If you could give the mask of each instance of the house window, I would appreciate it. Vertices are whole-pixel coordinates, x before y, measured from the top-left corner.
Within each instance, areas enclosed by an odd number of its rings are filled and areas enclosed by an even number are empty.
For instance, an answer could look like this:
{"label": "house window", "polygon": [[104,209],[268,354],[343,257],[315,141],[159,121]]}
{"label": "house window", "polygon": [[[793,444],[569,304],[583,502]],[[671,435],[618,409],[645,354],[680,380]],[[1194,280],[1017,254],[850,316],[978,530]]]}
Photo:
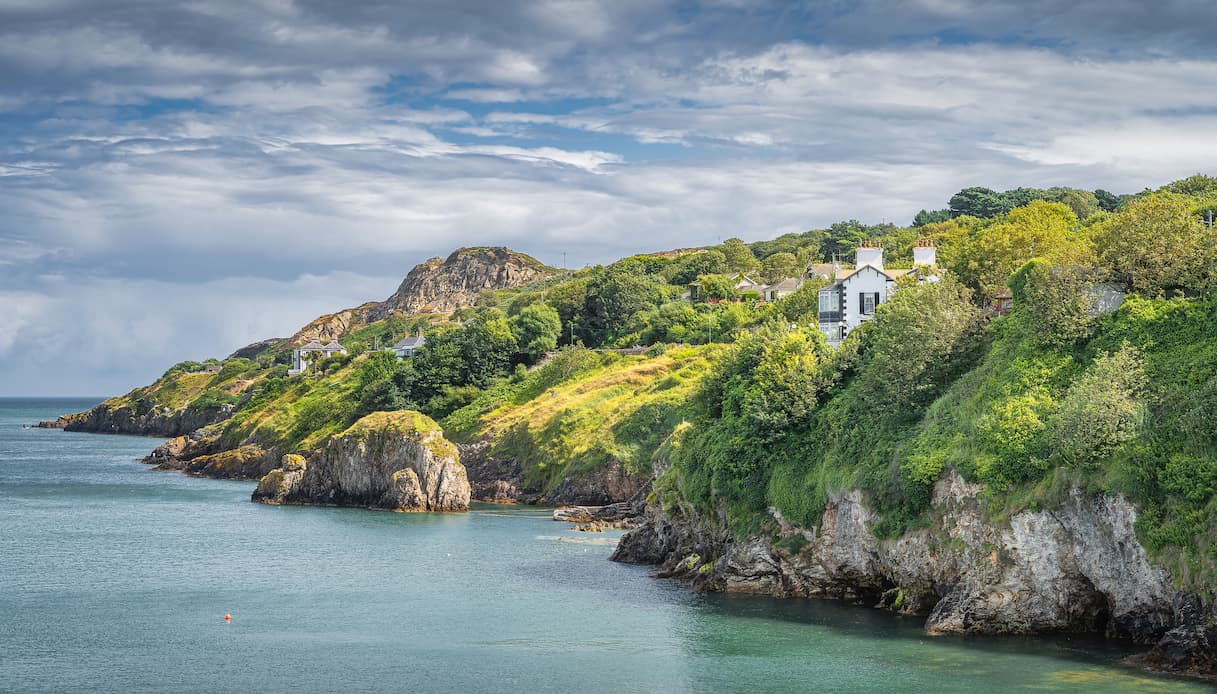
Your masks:
{"label": "house window", "polygon": [[860,295],[860,307],[862,315],[870,315],[874,313],[876,305],[878,304],[879,298],[879,294],[876,292],[862,292]]}
{"label": "house window", "polygon": [[836,312],[841,310],[840,303],[840,295],[837,291],[828,290],[819,292],[819,311],[822,313]]}

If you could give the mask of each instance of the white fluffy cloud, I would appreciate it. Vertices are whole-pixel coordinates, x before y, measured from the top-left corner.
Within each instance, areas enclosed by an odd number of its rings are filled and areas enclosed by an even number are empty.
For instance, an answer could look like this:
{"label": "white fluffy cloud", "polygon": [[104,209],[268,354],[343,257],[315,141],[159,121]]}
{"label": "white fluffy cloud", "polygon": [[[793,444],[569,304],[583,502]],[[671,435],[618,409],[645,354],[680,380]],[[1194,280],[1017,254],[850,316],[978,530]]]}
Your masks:
{"label": "white fluffy cloud", "polygon": [[413,264],[461,245],[510,245],[554,264],[583,265],[641,251],[710,243],[731,236],[758,239],[851,218],[905,222],[920,208],[940,206],[959,188],[1070,185],[1132,192],[1204,169],[1217,153],[1209,135],[1217,126],[1217,56],[1207,47],[1204,5],[1174,0],[1149,13],[1137,2],[1014,3],[865,1],[827,10],[820,4],[706,3],[695,13],[655,2],[447,3],[427,8],[412,4],[203,0],[185,5],[67,0],[51,3],[0,3],[0,338],[0,394],[116,392],[148,380],[177,360],[221,355],[258,338],[288,334],[317,314],[386,296]]}

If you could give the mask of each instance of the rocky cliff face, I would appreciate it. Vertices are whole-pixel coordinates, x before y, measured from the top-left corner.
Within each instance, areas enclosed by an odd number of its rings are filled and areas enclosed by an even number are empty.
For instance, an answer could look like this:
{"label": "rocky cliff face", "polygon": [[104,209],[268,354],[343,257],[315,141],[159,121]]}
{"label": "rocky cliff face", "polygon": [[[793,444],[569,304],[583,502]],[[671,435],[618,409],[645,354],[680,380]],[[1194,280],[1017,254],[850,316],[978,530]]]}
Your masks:
{"label": "rocky cliff face", "polygon": [[309,460],[295,455],[284,456],[281,466],[264,476],[252,496],[254,501],[275,504],[315,504],[362,507],[402,511],[462,511],[468,509],[470,486],[455,446],[443,438],[442,430],[431,420],[415,411],[371,413],[331,440]]}
{"label": "rocky cliff face", "polygon": [[458,249],[446,259],[432,258],[414,267],[393,295],[369,310],[369,320],[380,320],[395,312],[408,314],[421,313],[446,313],[460,307],[473,305],[482,289],[498,290],[524,285],[548,277],[552,273],[546,266],[529,256],[502,247]]}
{"label": "rocky cliff face", "polygon": [[1157,666],[1196,672],[1212,659],[1207,623],[1203,606],[1192,609],[1190,618],[1180,613],[1181,597],[1164,571],[1151,565],[1134,532],[1136,509],[1120,496],[1088,496],[1076,489],[1054,510],[1021,512],[1001,521],[985,516],[978,500],[980,489],[952,473],[939,481],[934,491],[932,524],[892,540],[879,540],[871,530],[877,520],[857,491],[839,494],[829,502],[819,528],[799,528],[771,509],[767,532],[757,537],[734,538],[722,518],[708,518],[683,504],[669,505],[668,513],[651,503],[646,525],[625,535],[612,558],[617,561],[661,564],[664,575],[690,578],[699,589],[793,597],[820,597],[856,600],[910,614],[925,615],[929,634],[1025,634],[1045,632],[1099,633],[1152,645],[1169,632],[1188,648],[1156,646]]}
{"label": "rocky cliff face", "polygon": [[202,409],[187,407],[175,410],[153,406],[149,403],[138,403],[137,406],[112,408],[103,403],[85,412],[62,416],[53,423],[40,423],[40,426],[63,428],[67,431],[173,437],[179,436],[228,418],[235,408],[231,405]]}

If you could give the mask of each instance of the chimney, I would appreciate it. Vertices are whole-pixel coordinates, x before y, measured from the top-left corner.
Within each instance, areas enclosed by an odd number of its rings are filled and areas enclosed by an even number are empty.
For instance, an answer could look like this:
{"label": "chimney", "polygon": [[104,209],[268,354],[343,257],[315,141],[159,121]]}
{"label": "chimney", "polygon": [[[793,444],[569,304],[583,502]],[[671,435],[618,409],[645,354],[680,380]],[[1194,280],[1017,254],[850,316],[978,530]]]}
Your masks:
{"label": "chimney", "polygon": [[867,241],[863,241],[859,243],[856,252],[856,266],[860,268],[865,265],[870,265],[881,271],[883,270],[882,247],[875,242]]}
{"label": "chimney", "polygon": [[936,250],[932,240],[928,238],[921,238],[916,241],[913,251],[913,266],[936,266]]}

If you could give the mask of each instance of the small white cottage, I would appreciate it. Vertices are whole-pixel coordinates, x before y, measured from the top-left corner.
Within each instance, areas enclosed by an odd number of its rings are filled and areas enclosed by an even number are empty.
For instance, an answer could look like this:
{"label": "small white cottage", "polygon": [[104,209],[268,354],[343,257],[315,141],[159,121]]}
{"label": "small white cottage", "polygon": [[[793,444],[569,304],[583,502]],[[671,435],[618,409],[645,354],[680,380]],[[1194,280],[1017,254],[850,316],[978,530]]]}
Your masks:
{"label": "small white cottage", "polygon": [[334,339],[324,345],[318,340],[314,339],[308,343],[294,350],[292,367],[288,372],[289,376],[297,375],[304,372],[314,360],[327,358],[337,354],[346,354],[347,350]]}
{"label": "small white cottage", "polygon": [[394,352],[399,359],[403,359],[412,358],[416,350],[422,347],[426,342],[426,338],[420,334],[415,336],[406,336],[390,347],[385,349]]}

